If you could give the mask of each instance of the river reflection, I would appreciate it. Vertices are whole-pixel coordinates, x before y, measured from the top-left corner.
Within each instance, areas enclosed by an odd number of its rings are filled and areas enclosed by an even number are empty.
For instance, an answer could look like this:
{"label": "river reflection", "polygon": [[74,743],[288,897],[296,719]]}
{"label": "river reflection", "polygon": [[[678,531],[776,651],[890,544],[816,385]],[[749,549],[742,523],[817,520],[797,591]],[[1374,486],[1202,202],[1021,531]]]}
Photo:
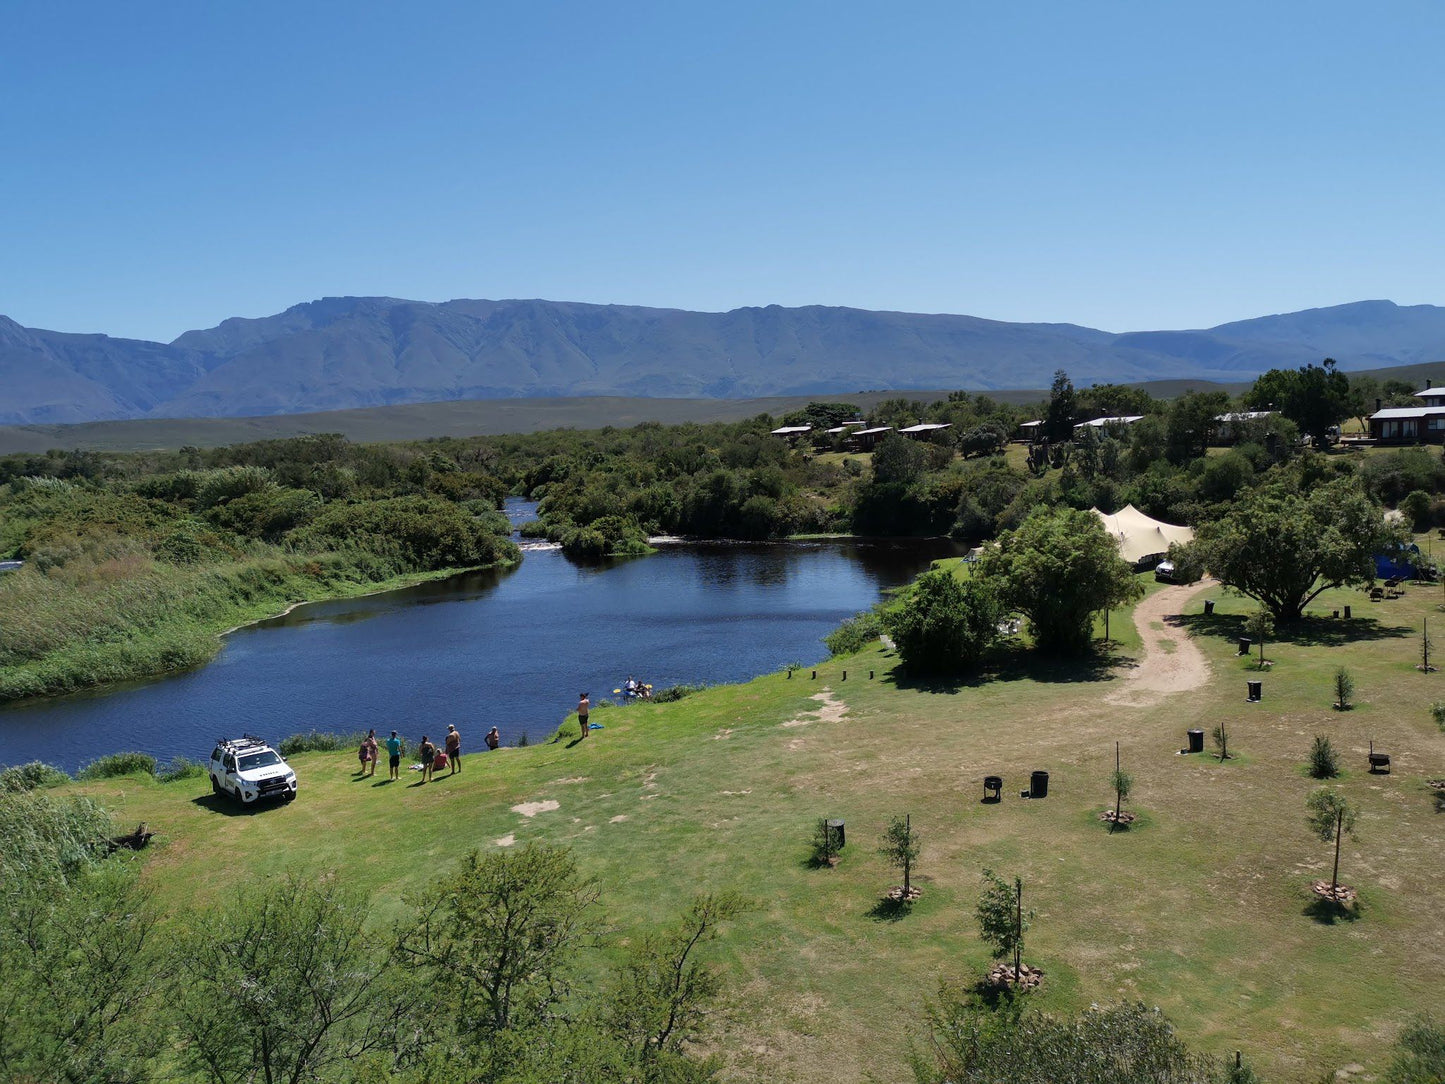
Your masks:
{"label": "river reflection", "polygon": [[[934,558],[955,552],[948,542],[823,542],[760,545],[669,544],[654,556],[582,568],[551,547],[530,548],[516,570],[475,572],[366,598],[307,605],[234,633],[213,663],[174,677],[0,710],[0,764],[42,759],[70,771],[100,754],[135,748],[160,757],[203,757],[218,734],[248,731],[275,740],[299,730],[397,729],[414,739],[455,723],[474,750],[488,727],[498,725],[509,744],[525,731],[532,740],[543,738],[571,711],[582,689],[603,700],[631,674],[655,684],[734,682],[796,662],[809,666],[827,655],[820,638],[845,618],[873,604],[885,589],[907,582]],[[530,516],[529,506],[511,501],[507,510],[516,521]]]}

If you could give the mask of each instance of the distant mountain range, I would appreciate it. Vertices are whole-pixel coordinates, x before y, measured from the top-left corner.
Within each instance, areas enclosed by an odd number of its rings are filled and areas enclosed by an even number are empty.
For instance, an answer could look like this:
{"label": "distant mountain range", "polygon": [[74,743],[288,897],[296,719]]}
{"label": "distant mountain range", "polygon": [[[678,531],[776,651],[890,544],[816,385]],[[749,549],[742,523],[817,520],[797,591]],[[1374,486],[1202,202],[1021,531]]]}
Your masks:
{"label": "distant mountain range", "polygon": [[574,396],[737,398],[848,393],[868,389],[993,389],[1048,386],[1055,369],[1067,369],[1076,384],[1178,379],[1240,381],[1273,367],[1294,367],[1332,355],[1348,370],[1445,360],[1445,307],[1369,301],[1235,322],[1204,330],[1110,333],[1074,325],[1009,323],[966,316],[881,312],[824,306],[746,308],[720,313],[533,300],[421,302],[375,297],[345,297],[300,304],[272,317],[227,319],[213,329],[186,332],[170,344],[30,329],[0,315],[0,424],[49,424],[117,419],[260,416],[437,401]]}

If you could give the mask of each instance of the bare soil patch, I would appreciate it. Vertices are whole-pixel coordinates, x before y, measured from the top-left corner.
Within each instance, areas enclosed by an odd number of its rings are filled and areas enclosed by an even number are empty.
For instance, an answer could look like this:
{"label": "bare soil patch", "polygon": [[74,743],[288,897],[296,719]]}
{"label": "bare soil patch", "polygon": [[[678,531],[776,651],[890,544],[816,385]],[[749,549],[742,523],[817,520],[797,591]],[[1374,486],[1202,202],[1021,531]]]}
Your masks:
{"label": "bare soil patch", "polygon": [[559,803],[555,800],[541,800],[530,802],[520,803],[511,807],[511,811],[515,812],[526,818],[531,818],[539,813],[553,811],[559,809]]}
{"label": "bare soil patch", "polygon": [[827,687],[809,698],[819,703],[819,708],[801,713],[798,717],[785,721],[781,725],[786,728],[791,728],[805,726],[815,722],[832,723],[841,721],[847,715],[847,705]]}

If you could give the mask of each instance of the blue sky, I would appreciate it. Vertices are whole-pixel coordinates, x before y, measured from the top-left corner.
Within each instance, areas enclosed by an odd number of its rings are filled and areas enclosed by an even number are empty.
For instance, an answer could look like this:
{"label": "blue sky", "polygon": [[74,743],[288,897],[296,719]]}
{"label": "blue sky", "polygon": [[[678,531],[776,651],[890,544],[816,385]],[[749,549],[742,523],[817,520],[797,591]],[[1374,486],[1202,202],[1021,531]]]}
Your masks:
{"label": "blue sky", "polygon": [[831,3],[302,3],[80,3],[0,0],[0,312],[30,326],[167,340],[232,315],[262,316],[323,295],[380,294],[421,299],[530,297],[721,310],[749,304],[829,304],[1080,323],[1115,331],[1189,326],[1369,298],[1442,304],[1445,79],[1439,75],[1445,4],[1067,2]]}

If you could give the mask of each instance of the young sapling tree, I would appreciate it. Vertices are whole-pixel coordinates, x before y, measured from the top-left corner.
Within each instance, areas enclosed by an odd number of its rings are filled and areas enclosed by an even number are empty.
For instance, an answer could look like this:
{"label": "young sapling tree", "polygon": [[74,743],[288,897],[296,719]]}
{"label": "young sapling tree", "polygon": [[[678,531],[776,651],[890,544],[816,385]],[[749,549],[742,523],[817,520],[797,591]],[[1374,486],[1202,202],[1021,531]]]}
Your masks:
{"label": "young sapling tree", "polygon": [[1104,818],[1111,822],[1111,832],[1114,826],[1132,821],[1132,815],[1125,816],[1122,811],[1122,803],[1129,795],[1132,789],[1132,777],[1122,769],[1120,761],[1119,743],[1116,742],[1116,765],[1110,781],[1111,787],[1115,792],[1116,798],[1115,806],[1112,812],[1112,816],[1106,813]]}
{"label": "young sapling tree", "polygon": [[1212,729],[1211,738],[1218,758],[1221,762],[1231,757],[1228,751],[1228,736],[1225,723],[1222,721]]}
{"label": "young sapling tree", "polygon": [[839,852],[838,835],[830,826],[826,817],[821,817],[817,820],[812,841],[813,851],[813,864],[818,867],[836,865]]}
{"label": "young sapling tree", "polygon": [[1336,778],[1339,772],[1339,756],[1329,739],[1324,736],[1315,736],[1309,755],[1309,774],[1316,779]]}
{"label": "young sapling tree", "polygon": [[920,853],[920,844],[917,834],[911,831],[911,814],[902,818],[892,817],[879,850],[891,866],[902,870],[903,884],[888,894],[901,903],[910,903],[921,896],[921,891],[911,887],[911,870]]}
{"label": "young sapling tree", "polygon": [[985,869],[982,874],[985,887],[975,908],[981,938],[990,945],[994,959],[1013,958],[1012,981],[1016,984],[1020,981],[1022,970],[1021,954],[1025,936],[1033,914],[1022,911],[1022,880],[1016,876],[1012,886],[1000,878],[990,869]]}
{"label": "young sapling tree", "polygon": [[1265,663],[1265,643],[1273,634],[1275,627],[1275,617],[1267,608],[1260,608],[1250,615],[1245,622],[1246,633],[1259,644],[1259,659],[1258,668],[1263,670]]}
{"label": "young sapling tree", "polygon": [[1345,796],[1334,790],[1320,787],[1307,798],[1307,822],[1311,830],[1323,841],[1327,842],[1333,837],[1335,845],[1332,875],[1327,891],[1323,891],[1323,882],[1317,882],[1315,888],[1317,893],[1338,904],[1354,897],[1353,890],[1342,889],[1338,882],[1339,859],[1342,837],[1353,834],[1357,811]]}
{"label": "young sapling tree", "polygon": [[1346,667],[1340,666],[1336,669],[1334,677],[1335,705],[1336,710],[1345,711],[1349,710],[1353,707],[1354,679]]}
{"label": "young sapling tree", "polygon": [[1428,635],[1428,618],[1424,618],[1422,626],[1421,649],[1421,663],[1418,669],[1426,673],[1433,672],[1435,668],[1430,664],[1430,655],[1433,645]]}

